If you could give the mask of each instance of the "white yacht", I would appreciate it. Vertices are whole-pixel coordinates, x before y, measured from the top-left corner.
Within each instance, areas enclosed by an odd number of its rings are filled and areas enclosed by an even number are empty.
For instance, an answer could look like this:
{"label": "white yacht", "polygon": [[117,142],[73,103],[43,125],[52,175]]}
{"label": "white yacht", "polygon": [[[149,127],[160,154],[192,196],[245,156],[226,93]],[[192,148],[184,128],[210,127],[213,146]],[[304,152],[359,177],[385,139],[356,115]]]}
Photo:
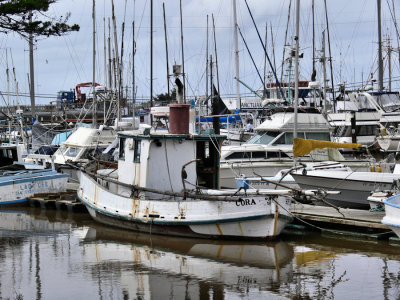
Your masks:
{"label": "white yacht", "polygon": [[[236,187],[236,182],[235,178],[242,177],[252,177],[257,176],[268,177],[275,176],[281,169],[289,169],[294,165],[293,160],[293,132],[295,116],[292,108],[280,108],[259,126],[255,128],[256,135],[246,143],[240,146],[223,146],[221,150],[221,187]],[[298,131],[298,137],[308,139],[321,140],[330,141],[332,128],[323,115],[314,109],[299,109],[297,125]],[[361,162],[345,160],[343,156],[335,149],[319,149],[312,151],[309,155],[298,158],[297,162],[336,161],[350,163],[357,169],[365,169],[369,166],[368,162]]]}
{"label": "white yacht", "polygon": [[[389,92],[356,92],[348,94],[348,101],[337,101],[337,113],[329,113],[327,116],[329,122],[334,127],[333,138],[334,142],[352,142],[352,133],[356,138],[356,142],[368,146],[373,146],[380,147],[385,150],[391,150],[398,145],[398,140],[394,144],[389,140],[392,135],[388,135],[379,139],[380,128],[384,127],[388,130],[393,128],[397,128],[400,123],[400,109],[399,93]],[[354,122],[352,127],[352,118]],[[378,144],[376,144],[378,135]]]}

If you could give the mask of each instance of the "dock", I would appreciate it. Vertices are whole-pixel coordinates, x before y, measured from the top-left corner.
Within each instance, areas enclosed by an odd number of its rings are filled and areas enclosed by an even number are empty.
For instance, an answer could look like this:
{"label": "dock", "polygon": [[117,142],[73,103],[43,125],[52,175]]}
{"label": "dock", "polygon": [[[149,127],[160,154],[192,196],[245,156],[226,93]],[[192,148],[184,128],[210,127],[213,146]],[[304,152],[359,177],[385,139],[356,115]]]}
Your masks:
{"label": "dock", "polygon": [[385,216],[385,212],[364,210],[356,209],[340,208],[338,212],[335,208],[326,206],[318,206],[302,204],[292,204],[292,213],[296,220],[296,224],[307,225],[330,230],[335,229],[339,234],[362,235],[378,238],[389,238],[392,234],[394,234],[388,226],[381,223],[382,218]]}
{"label": "dock", "polygon": [[73,212],[87,212],[86,208],[81,202],[77,200],[76,192],[62,192],[60,193],[56,193],[36,194],[33,196],[28,198],[29,205],[33,207],[40,207],[43,209],[49,208],[53,208],[63,210],[67,210]]}

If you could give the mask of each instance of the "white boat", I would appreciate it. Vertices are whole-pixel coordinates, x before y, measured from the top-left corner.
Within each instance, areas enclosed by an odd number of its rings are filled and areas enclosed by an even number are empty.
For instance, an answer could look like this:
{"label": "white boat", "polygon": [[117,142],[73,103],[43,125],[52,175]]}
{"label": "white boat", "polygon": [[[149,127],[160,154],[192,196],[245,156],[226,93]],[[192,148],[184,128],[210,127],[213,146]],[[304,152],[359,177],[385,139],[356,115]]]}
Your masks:
{"label": "white boat", "polygon": [[292,172],[292,175],[298,185],[304,189],[319,189],[340,191],[340,194],[334,195],[328,195],[325,200],[336,206],[351,208],[357,208],[366,209],[370,208],[369,202],[367,200],[371,193],[377,191],[392,191],[397,189],[397,182],[400,177],[400,173],[396,167],[394,173],[376,172],[356,172],[348,170],[333,172],[329,172],[321,170],[315,171],[309,171],[299,170]]}
{"label": "white boat", "polygon": [[[238,184],[245,185],[249,188],[264,189],[301,189],[293,177],[290,172],[293,169],[283,169],[274,176],[268,177],[244,177],[237,178]],[[350,170],[350,168],[340,163],[336,162],[325,162],[309,163],[304,169],[308,171],[313,170],[343,171]]]}
{"label": "white boat", "polygon": [[27,198],[39,193],[51,193],[66,192],[68,175],[58,173],[54,170],[50,169],[44,169],[37,165],[21,164],[16,164],[0,169],[0,184],[1,188],[0,195],[0,205],[13,205],[23,203],[27,201]]}
{"label": "white boat", "polygon": [[[273,114],[259,126],[255,128],[256,135],[246,143],[239,146],[223,146],[221,152],[221,187],[236,187],[236,183],[235,179],[243,175],[245,177],[270,177],[274,176],[281,170],[293,167],[293,131],[295,114],[291,108],[284,109]],[[314,109],[309,109],[298,114],[298,137],[317,140],[330,141],[330,133],[332,128],[322,114]],[[317,149],[306,156],[298,157],[298,162],[309,163],[327,161],[337,161],[353,167],[356,170],[367,170],[370,165],[368,161],[358,161],[347,160],[341,155],[337,149]]]}
{"label": "white boat", "polygon": [[390,227],[396,234],[400,239],[400,194],[398,194],[388,198],[384,201],[385,207],[385,216],[382,220],[382,223]]}
{"label": "white boat", "polygon": [[[119,133],[119,152],[118,169],[101,169],[95,173],[81,172],[78,196],[95,220],[106,224],[143,232],[168,235],[217,238],[272,238],[278,235],[291,219],[289,214],[291,202],[290,198],[291,192],[287,190],[255,190],[219,189],[219,148],[225,136],[205,134],[171,133],[164,131],[152,131],[146,129]],[[170,132],[175,125],[171,114],[170,119]]]}

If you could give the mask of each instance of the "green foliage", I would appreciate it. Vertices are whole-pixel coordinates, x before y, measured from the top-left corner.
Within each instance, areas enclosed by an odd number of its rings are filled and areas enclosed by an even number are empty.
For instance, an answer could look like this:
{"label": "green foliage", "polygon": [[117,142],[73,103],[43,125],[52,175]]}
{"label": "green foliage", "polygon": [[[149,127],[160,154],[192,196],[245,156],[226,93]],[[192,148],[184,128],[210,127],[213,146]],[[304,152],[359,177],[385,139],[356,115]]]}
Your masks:
{"label": "green foliage", "polygon": [[165,105],[171,103],[176,100],[176,91],[174,88],[169,96],[168,93],[162,93],[157,95],[154,99],[155,102],[160,104],[161,105]]}
{"label": "green foliage", "polygon": [[0,0],[0,32],[6,33],[15,32],[25,38],[26,38],[31,34],[36,37],[41,36],[60,36],[68,33],[72,31],[78,31],[80,26],[76,24],[68,25],[67,23],[71,13],[67,13],[66,16],[52,17],[46,14],[48,11],[50,5],[56,2],[56,0]]}

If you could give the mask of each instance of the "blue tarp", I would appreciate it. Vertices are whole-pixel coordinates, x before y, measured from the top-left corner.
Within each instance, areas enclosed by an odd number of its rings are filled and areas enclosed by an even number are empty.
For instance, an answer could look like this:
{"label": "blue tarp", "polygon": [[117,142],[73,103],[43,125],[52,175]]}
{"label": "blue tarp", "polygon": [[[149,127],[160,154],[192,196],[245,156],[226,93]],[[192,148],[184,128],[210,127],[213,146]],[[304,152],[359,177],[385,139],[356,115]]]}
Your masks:
{"label": "blue tarp", "polygon": [[69,131],[67,132],[63,132],[56,135],[54,137],[52,141],[51,145],[60,145],[61,143],[66,141],[68,137],[72,132],[73,131]]}
{"label": "blue tarp", "polygon": [[[219,117],[220,124],[221,123],[227,123],[228,119],[229,121],[229,123],[241,123],[241,117],[238,115],[234,115],[227,117],[228,116],[223,116]],[[210,122],[210,124],[213,120],[213,118],[212,116],[209,116],[205,117],[201,117],[201,122]],[[196,115],[196,122],[198,122],[198,118]]]}

